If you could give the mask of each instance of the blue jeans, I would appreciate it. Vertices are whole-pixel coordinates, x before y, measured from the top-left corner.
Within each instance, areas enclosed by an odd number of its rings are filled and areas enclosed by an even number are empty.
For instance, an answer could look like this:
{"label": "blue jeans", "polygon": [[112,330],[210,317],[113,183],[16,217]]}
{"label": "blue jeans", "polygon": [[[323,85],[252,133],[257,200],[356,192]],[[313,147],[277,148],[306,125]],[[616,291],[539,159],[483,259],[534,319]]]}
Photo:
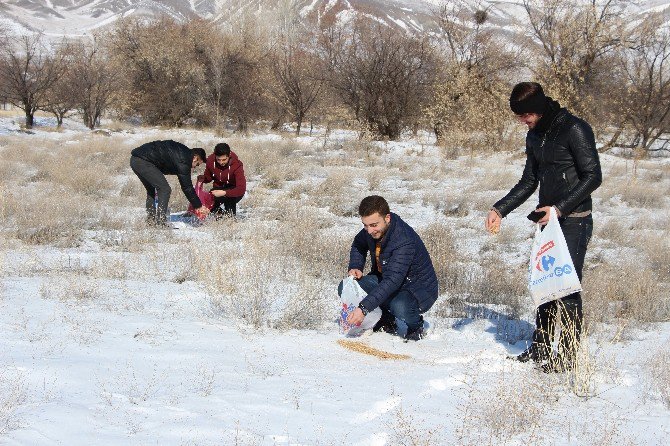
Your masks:
{"label": "blue jeans", "polygon": [[[387,300],[380,304],[379,308],[382,310],[383,318],[385,314],[389,314],[406,324],[408,333],[414,331],[423,326],[423,319],[420,313],[419,304],[417,300],[409,291],[401,289],[392,294]],[[372,273],[361,278],[358,282],[362,289],[368,294],[379,284],[380,278]],[[340,282],[338,289],[338,296],[342,293],[343,282]]]}
{"label": "blue jeans", "polygon": [[[579,344],[583,320],[582,302],[581,293],[573,293],[563,298],[546,303],[538,307],[536,315],[536,327],[533,337],[533,342],[541,356],[548,356],[551,351],[551,343],[553,339],[554,326],[559,318],[562,326],[559,338],[559,355],[568,360],[573,360]],[[591,215],[586,217],[572,218],[560,218],[559,222],[568,246],[569,251],[579,279],[582,280],[582,273],[587,247],[592,235],[593,227],[593,220]]]}

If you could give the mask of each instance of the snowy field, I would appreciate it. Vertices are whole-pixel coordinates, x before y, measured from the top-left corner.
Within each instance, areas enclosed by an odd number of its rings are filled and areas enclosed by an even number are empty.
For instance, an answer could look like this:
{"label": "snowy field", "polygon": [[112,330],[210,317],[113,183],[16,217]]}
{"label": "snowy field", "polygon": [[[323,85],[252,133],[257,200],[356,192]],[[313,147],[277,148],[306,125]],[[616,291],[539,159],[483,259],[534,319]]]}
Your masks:
{"label": "snowy field", "polygon": [[[526,263],[534,229],[524,216],[534,207],[534,197],[505,220],[500,235],[490,236],[482,229],[485,212],[517,181],[523,166],[522,152],[487,155],[446,154],[426,135],[391,143],[358,141],[353,132],[339,131],[295,138],[286,133],[228,137],[191,129],[164,130],[109,123],[105,132],[91,132],[71,120],[58,132],[49,118],[39,118],[32,132],[20,131],[21,117],[5,113],[0,120],[0,445],[527,445],[666,445],[670,443],[670,214],[670,159],[639,162],[603,154],[604,183],[594,196],[594,231],[584,273],[587,336],[576,372],[546,375],[530,366],[505,359],[524,350],[533,328],[533,308],[525,289]],[[355,211],[361,198],[374,192],[386,197],[394,211],[423,234],[440,278],[441,297],[426,317],[430,325],[429,338],[413,344],[387,334],[365,335],[358,340],[377,349],[410,356],[405,360],[381,360],[339,346],[337,282],[345,275],[349,245],[361,225]],[[130,149],[153,139],[173,139],[211,152],[215,142],[227,141],[245,164],[249,187],[236,220],[193,225],[177,216],[188,206],[175,181],[170,205],[176,230],[153,230],[143,227],[143,189],[128,166]]]}

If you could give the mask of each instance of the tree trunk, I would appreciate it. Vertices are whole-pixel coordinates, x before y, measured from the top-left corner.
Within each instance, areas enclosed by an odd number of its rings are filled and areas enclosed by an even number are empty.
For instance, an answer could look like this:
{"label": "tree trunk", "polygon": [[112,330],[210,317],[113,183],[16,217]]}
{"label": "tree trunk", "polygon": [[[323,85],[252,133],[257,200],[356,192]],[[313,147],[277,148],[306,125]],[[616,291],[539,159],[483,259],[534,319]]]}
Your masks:
{"label": "tree trunk", "polygon": [[25,112],[25,125],[27,129],[32,129],[34,124],[34,113],[29,110],[31,109],[27,108]]}
{"label": "tree trunk", "polygon": [[296,136],[300,136],[301,126],[303,118],[304,118],[302,114],[299,114],[297,117],[297,121]]}

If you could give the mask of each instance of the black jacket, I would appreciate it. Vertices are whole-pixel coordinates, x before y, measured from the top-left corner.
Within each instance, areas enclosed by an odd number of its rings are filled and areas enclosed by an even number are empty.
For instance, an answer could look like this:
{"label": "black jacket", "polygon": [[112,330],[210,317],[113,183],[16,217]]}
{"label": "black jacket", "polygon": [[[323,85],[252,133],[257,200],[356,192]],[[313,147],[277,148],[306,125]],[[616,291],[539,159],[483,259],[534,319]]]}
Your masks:
{"label": "black jacket", "polygon": [[177,175],[183,193],[194,208],[200,208],[202,204],[194,189],[191,177],[193,154],[191,149],[180,143],[171,140],[148,142],[132,150],[131,155],[140,158],[153,164],[165,175]]}
{"label": "black jacket", "polygon": [[[380,261],[382,265],[381,282],[361,302],[361,306],[371,312],[400,289],[407,290],[418,300],[421,313],[429,310],[438,297],[438,281],[428,252],[424,244],[416,232],[396,214],[392,213],[389,227],[381,242],[381,248]],[[355,237],[351,247],[349,269],[356,269],[363,270],[368,252],[371,252],[372,268],[371,273],[377,273],[377,262],[374,254],[376,242],[363,228]]]}
{"label": "black jacket", "polygon": [[526,140],[526,163],[521,179],[506,196],[493,205],[504,217],[523,203],[531,196],[539,184],[540,188],[538,207],[555,206],[563,216],[592,209],[591,193],[598,188],[602,181],[601,168],[593,132],[589,124],[571,114],[566,109],[561,108],[549,125],[547,131],[541,133],[536,130],[529,130]]}

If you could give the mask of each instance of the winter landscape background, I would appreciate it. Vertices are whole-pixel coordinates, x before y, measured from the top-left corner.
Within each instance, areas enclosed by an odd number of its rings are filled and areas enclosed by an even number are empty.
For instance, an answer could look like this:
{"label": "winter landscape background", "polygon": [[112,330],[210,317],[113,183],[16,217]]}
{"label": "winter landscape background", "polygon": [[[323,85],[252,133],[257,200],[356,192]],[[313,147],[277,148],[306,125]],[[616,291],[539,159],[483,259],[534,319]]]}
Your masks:
{"label": "winter landscape background", "polygon": [[[185,445],[378,444],[665,444],[670,435],[668,287],[667,197],[670,190],[669,160],[637,161],[603,154],[604,184],[595,194],[595,234],[588,253],[585,274],[587,335],[576,372],[550,376],[504,357],[524,350],[533,326],[532,304],[524,287],[533,227],[524,217],[534,200],[506,219],[499,236],[485,234],[482,220],[491,203],[513,184],[523,168],[523,153],[446,157],[427,135],[391,143],[359,141],[355,132],[336,131],[297,138],[275,133],[223,138],[208,131],[111,126],[109,133],[95,134],[70,120],[57,132],[50,118],[41,118],[32,134],[20,131],[21,116],[2,117],[0,212],[2,217],[0,426],[3,444],[166,444]],[[344,349],[338,343],[336,283],[345,275],[348,247],[361,222],[353,213],[360,198],[372,192],[384,195],[398,213],[423,234],[438,271],[442,296],[426,317],[432,327],[428,339],[406,345],[400,338],[378,333],[361,339],[369,346],[412,357],[404,361],[386,361]],[[237,221],[212,222],[197,228],[176,220],[177,230],[159,231],[143,227],[143,189],[128,167],[129,150],[146,141],[167,138],[210,148],[218,141],[227,140],[245,163],[250,186]],[[172,213],[184,211],[187,204],[173,183]]]}

